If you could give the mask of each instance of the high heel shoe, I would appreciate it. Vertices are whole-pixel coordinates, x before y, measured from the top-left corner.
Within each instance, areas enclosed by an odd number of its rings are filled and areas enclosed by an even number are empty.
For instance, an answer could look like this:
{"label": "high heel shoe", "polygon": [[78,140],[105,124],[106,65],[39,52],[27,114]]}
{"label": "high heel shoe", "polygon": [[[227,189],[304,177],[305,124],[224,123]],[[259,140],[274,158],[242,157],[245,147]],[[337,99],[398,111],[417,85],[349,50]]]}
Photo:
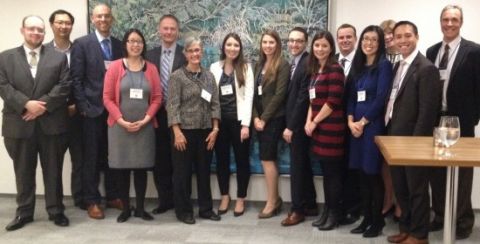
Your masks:
{"label": "high heel shoe", "polygon": [[329,210],[327,206],[324,206],[321,214],[320,218],[313,222],[312,221],[312,226],[314,227],[318,227],[322,225],[326,222],[328,215]]}
{"label": "high heel shoe", "polygon": [[228,203],[226,209],[220,209],[219,207],[218,211],[218,215],[222,215],[228,212],[229,207],[231,202],[231,199],[229,195],[228,198]]}
{"label": "high heel shoe", "polygon": [[[234,210],[234,217],[238,217],[243,215],[245,211],[245,203],[243,199],[243,207],[241,211],[238,211]],[[238,198],[237,200],[237,204],[239,202]]]}
{"label": "high heel shoe", "polygon": [[385,223],[382,218],[382,220],[378,223],[375,223],[369,226],[365,232],[363,233],[363,237],[368,238],[378,237],[382,232],[383,229],[385,225]]}
{"label": "high heel shoe", "polygon": [[330,209],[327,219],[324,224],[319,226],[318,229],[323,231],[327,231],[332,230],[339,226],[339,215],[337,211],[331,210]]}
{"label": "high heel shoe", "polygon": [[362,234],[366,232],[368,228],[371,224],[371,221],[367,220],[364,218],[359,226],[358,226],[350,231],[350,233],[355,234]]}
{"label": "high heel shoe", "polygon": [[259,213],[258,218],[263,219],[269,218],[273,217],[277,215],[281,212],[281,209],[283,204],[283,200],[279,197],[276,202],[275,205],[274,210],[273,208],[270,212],[264,213],[263,211]]}

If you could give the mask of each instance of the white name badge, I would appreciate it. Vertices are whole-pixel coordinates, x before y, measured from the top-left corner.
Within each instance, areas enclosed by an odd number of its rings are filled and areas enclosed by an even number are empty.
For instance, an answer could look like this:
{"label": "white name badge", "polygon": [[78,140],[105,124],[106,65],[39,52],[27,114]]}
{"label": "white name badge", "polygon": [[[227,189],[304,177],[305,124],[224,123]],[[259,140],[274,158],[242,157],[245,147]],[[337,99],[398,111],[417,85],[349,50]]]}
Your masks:
{"label": "white name badge", "polygon": [[309,88],[309,97],[310,99],[314,99],[316,97],[315,88],[311,88],[310,90]]}
{"label": "white name badge", "polygon": [[364,90],[362,91],[358,91],[357,94],[357,100],[358,102],[362,102],[366,100],[366,91]]}
{"label": "white name badge", "polygon": [[390,96],[390,99],[395,99],[396,97],[396,95],[398,88],[392,88]]}
{"label": "white name badge", "polygon": [[104,60],[105,71],[106,70],[108,70],[110,65],[112,62],[113,61]]}
{"label": "white name badge", "polygon": [[212,97],[211,93],[210,93],[204,89],[202,89],[201,96],[202,98],[208,102],[212,101],[211,100],[211,96]]}
{"label": "white name badge", "polygon": [[131,88],[130,91],[130,98],[133,99],[143,99],[143,90],[141,89],[137,89]]}
{"label": "white name badge", "polygon": [[440,78],[440,80],[446,80],[447,78],[447,70],[445,69],[441,70],[439,70]]}
{"label": "white name badge", "polygon": [[229,95],[233,94],[233,87],[230,83],[229,85],[225,85],[221,86],[221,94],[224,95]]}
{"label": "white name badge", "polygon": [[258,95],[261,96],[262,94],[262,87],[260,84],[258,87]]}

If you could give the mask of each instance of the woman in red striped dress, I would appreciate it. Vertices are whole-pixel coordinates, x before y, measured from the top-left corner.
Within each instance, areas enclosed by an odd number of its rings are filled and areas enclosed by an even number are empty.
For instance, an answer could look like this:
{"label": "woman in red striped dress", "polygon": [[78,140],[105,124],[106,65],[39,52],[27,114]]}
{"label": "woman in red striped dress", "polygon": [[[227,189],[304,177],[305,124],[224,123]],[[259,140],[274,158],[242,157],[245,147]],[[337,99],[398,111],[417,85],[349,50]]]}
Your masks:
{"label": "woman in red striped dress", "polygon": [[309,69],[311,76],[311,81],[309,89],[310,105],[305,126],[306,134],[312,138],[312,150],[318,161],[321,163],[323,175],[323,184],[325,199],[325,206],[323,215],[315,224],[321,230],[331,230],[338,226],[339,222],[339,212],[340,198],[342,190],[342,178],[343,170],[341,162],[344,155],[344,136],[346,128],[346,123],[344,115],[344,109],[342,105],[342,99],[344,91],[344,75],[342,67],[338,64],[334,56],[335,52],[335,46],[333,37],[329,31],[323,31],[316,34],[312,41]]}

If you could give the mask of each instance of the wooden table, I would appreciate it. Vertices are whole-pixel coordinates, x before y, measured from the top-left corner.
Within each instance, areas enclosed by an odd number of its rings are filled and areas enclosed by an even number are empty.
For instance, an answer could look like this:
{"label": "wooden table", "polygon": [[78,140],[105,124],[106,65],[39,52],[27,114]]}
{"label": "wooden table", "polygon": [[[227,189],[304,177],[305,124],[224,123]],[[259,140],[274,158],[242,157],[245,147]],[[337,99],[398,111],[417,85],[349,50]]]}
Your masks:
{"label": "wooden table", "polygon": [[458,183],[458,167],[471,167],[480,166],[480,138],[462,138],[454,145],[448,149],[452,156],[441,156],[441,150],[446,150],[433,147],[433,137],[395,136],[376,136],[375,141],[389,165],[406,166],[422,166],[447,167],[446,203],[445,205],[444,228],[444,243],[455,243],[457,193]]}

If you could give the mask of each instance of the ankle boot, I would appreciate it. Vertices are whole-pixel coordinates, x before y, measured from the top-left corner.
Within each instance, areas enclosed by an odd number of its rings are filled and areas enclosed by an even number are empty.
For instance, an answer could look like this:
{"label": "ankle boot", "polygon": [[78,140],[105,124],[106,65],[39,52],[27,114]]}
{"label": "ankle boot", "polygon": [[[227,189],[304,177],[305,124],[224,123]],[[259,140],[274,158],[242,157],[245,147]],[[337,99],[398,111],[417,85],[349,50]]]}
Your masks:
{"label": "ankle boot", "polygon": [[320,218],[313,222],[312,221],[312,226],[317,227],[321,226],[321,225],[325,224],[325,223],[327,219],[329,210],[327,206],[325,205],[324,205],[321,216],[320,217]]}
{"label": "ankle boot", "polygon": [[318,229],[324,231],[332,230],[337,227],[338,227],[339,223],[339,215],[337,210],[330,210],[328,214],[327,218],[324,224],[319,226]]}
{"label": "ankle boot", "polygon": [[368,238],[376,237],[380,235],[385,225],[385,223],[383,219],[380,220],[382,221],[376,221],[371,225],[368,228],[363,234],[363,237]]}
{"label": "ankle boot", "polygon": [[360,225],[350,231],[350,233],[355,234],[361,234],[365,232],[371,224],[371,222],[368,217],[364,217]]}

